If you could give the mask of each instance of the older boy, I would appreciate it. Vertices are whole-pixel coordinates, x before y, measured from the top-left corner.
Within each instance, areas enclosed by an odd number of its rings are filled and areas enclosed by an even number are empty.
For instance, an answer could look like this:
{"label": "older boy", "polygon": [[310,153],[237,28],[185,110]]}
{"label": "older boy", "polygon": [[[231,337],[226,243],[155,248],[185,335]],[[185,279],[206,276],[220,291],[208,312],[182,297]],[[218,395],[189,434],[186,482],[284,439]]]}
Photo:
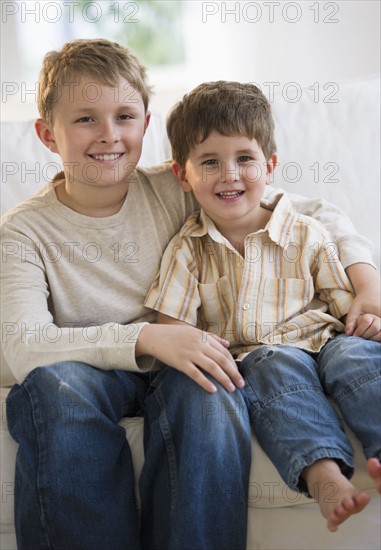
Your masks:
{"label": "older boy", "polygon": [[[158,267],[164,248],[196,206],[192,196],[181,191],[167,164],[147,171],[136,168],[149,119],[148,104],[150,92],[144,68],[130,51],[102,39],[73,41],[46,56],[41,72],[39,106],[41,117],[35,124],[40,141],[63,158],[64,171],[36,195],[7,214],[2,221],[2,320],[7,336],[2,343],[5,360],[17,381],[7,400],[8,429],[19,444],[16,472],[15,521],[19,549],[49,548],[79,550],[94,548],[131,549],[244,548],[246,539],[246,506],[250,460],[250,427],[212,419],[209,432],[198,419],[205,392],[192,381],[203,377],[201,369],[227,390],[211,395],[212,405],[228,409],[245,406],[242,394],[234,389],[244,383],[223,339],[208,336],[194,327],[155,325],[154,316],[142,304]],[[141,478],[141,531],[134,499],[134,476],[130,450],[118,421],[125,415],[145,414],[145,464]],[[298,198],[301,208],[340,223],[335,236],[346,236],[349,263],[371,262],[366,243],[351,232],[351,224],[334,208]],[[235,487],[234,508],[216,505],[216,495],[204,487]],[[151,373],[154,356],[171,367]],[[368,299],[364,293],[358,307]]]}
{"label": "older boy", "polygon": [[[174,160],[173,168],[184,191],[193,193],[203,209],[191,215],[177,236],[173,238],[164,255],[160,271],[146,300],[146,305],[158,311],[158,323],[189,323],[231,341],[231,353],[240,363],[240,369],[246,384],[243,393],[248,397],[250,418],[259,441],[289,486],[315,496],[331,531],[351,515],[362,510],[369,501],[369,495],[358,490],[347,480],[353,472],[352,449],[324,392],[335,398],[345,419],[360,439],[369,462],[369,472],[376,482],[380,478],[381,439],[380,344],[360,337],[334,336],[345,330],[341,320],[347,313],[353,300],[351,285],[333,247],[332,239],[319,222],[295,212],[287,196],[280,192],[271,202],[262,200],[277,161],[273,122],[269,102],[255,85],[221,81],[201,85],[185,96],[169,115],[167,127]],[[359,316],[364,338],[378,338],[381,320],[375,315]],[[297,420],[291,421],[287,411],[299,414]],[[334,498],[329,499],[331,488],[336,487]],[[322,415],[328,413],[328,423]]]}

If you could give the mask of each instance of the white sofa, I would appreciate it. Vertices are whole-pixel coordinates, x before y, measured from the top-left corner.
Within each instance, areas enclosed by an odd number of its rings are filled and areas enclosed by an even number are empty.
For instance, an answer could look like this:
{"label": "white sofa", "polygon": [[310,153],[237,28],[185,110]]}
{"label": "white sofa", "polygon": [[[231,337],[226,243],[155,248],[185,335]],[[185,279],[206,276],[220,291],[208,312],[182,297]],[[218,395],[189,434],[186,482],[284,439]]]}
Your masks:
{"label": "white sofa", "polygon": [[[375,243],[375,263],[380,266],[380,176],[379,172],[380,130],[380,81],[378,75],[349,82],[315,84],[305,89],[294,88],[300,98],[295,102],[289,87],[276,95],[273,105],[280,165],[277,170],[274,185],[305,195],[324,198],[339,205],[348,214],[359,231]],[[357,485],[372,492],[372,500],[364,512],[351,518],[334,535],[327,530],[315,502],[287,489],[277,472],[253,438],[253,456],[248,505],[249,522],[247,548],[251,550],[362,549],[377,550],[381,547],[380,526],[380,497],[374,491],[365,471],[365,461],[359,445],[354,436],[350,434],[355,450],[357,468],[355,478]],[[1,135],[2,151],[2,171],[1,194],[3,212],[38,189],[57,171],[59,160],[41,145],[35,136],[32,121],[2,123]],[[1,381],[1,550],[11,550],[16,548],[13,523],[13,491],[15,458],[17,447],[6,429],[5,401],[11,382],[4,372]],[[162,120],[156,115],[146,138],[141,164],[148,165],[159,162],[169,155]],[[142,419],[126,419],[122,422],[132,449],[137,479],[143,462]]]}

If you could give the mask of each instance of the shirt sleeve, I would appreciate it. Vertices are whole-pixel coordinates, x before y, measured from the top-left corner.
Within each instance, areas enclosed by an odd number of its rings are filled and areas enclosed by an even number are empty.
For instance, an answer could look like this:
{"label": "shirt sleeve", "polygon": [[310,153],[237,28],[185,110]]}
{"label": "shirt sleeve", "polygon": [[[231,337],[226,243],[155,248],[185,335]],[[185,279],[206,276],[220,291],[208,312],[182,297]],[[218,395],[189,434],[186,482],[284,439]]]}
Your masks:
{"label": "shirt sleeve", "polygon": [[164,253],[159,271],[151,286],[145,302],[145,306],[179,320],[184,321],[194,326],[197,326],[197,311],[201,304],[198,288],[198,272],[196,259],[191,239],[183,238],[178,234],[171,240]]}
{"label": "shirt sleeve", "polygon": [[29,254],[24,251],[33,249],[33,242],[24,235],[15,235],[13,231],[2,238],[1,286],[2,350],[3,358],[17,381],[21,383],[34,368],[65,361],[76,361],[83,362],[104,370],[120,369],[140,372],[147,369],[138,366],[135,357],[135,346],[141,329],[146,323],[136,323],[128,325],[122,325],[115,323],[87,327],[75,326],[65,327],[57,326],[49,309],[49,289],[43,261],[35,254]]}
{"label": "shirt sleeve", "polygon": [[[366,263],[376,267],[372,257],[373,249],[373,244],[366,238],[358,234],[353,224],[345,213],[338,207],[323,199],[309,198],[296,194],[291,194],[287,193],[293,207],[297,212],[314,218],[320,222],[326,229],[338,246],[340,260],[345,269],[354,264],[359,263]],[[273,198],[278,193],[283,190],[273,188],[269,186],[266,189],[266,200]]]}

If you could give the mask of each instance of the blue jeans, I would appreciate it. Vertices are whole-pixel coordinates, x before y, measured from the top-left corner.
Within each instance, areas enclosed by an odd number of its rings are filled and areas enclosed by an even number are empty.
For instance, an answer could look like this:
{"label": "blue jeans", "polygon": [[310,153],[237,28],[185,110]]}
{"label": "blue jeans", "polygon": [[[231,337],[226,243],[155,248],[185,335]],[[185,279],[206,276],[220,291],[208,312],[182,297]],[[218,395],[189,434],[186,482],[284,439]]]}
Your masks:
{"label": "blue jeans", "polygon": [[[102,371],[82,363],[68,362],[34,369],[21,385],[14,386],[7,399],[7,413],[10,433],[19,444],[16,466],[15,491],[15,526],[19,550],[136,550],[233,549],[242,550],[246,547],[247,497],[251,456],[250,425],[236,413],[246,408],[245,395],[238,390],[230,394],[220,386],[216,394],[208,394],[187,377],[174,369],[166,368],[156,374],[136,374],[119,371]],[[142,509],[140,518],[135,504],[133,464],[124,429],[117,424],[123,416],[138,414],[145,415],[145,462],[140,481]]]}
{"label": "blue jeans", "polygon": [[264,346],[250,353],[241,363],[240,370],[246,382],[245,390],[250,403],[249,416],[258,441],[274,464],[285,482],[290,488],[306,492],[306,484],[300,477],[303,468],[322,458],[332,458],[340,464],[343,473],[349,477],[353,474],[353,451],[335,409],[326,396],[330,396],[337,403],[340,413],[362,444],[365,456],[381,458],[381,344],[356,337],[350,337],[340,334],[328,342],[318,354],[312,354],[287,345]]}

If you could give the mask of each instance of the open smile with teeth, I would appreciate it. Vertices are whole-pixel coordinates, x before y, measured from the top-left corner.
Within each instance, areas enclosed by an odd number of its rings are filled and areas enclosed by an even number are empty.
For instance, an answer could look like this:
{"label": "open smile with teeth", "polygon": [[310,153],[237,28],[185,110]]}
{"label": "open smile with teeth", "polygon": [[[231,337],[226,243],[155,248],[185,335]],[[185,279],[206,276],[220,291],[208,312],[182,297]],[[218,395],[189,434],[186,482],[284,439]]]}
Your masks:
{"label": "open smile with teeth", "polygon": [[229,199],[230,198],[236,198],[240,196],[245,192],[241,190],[236,190],[238,191],[229,191],[216,193],[217,196],[223,198]]}
{"label": "open smile with teeth", "polygon": [[103,161],[111,161],[119,159],[123,154],[124,153],[117,153],[113,154],[98,154],[88,155],[92,158],[96,160]]}

